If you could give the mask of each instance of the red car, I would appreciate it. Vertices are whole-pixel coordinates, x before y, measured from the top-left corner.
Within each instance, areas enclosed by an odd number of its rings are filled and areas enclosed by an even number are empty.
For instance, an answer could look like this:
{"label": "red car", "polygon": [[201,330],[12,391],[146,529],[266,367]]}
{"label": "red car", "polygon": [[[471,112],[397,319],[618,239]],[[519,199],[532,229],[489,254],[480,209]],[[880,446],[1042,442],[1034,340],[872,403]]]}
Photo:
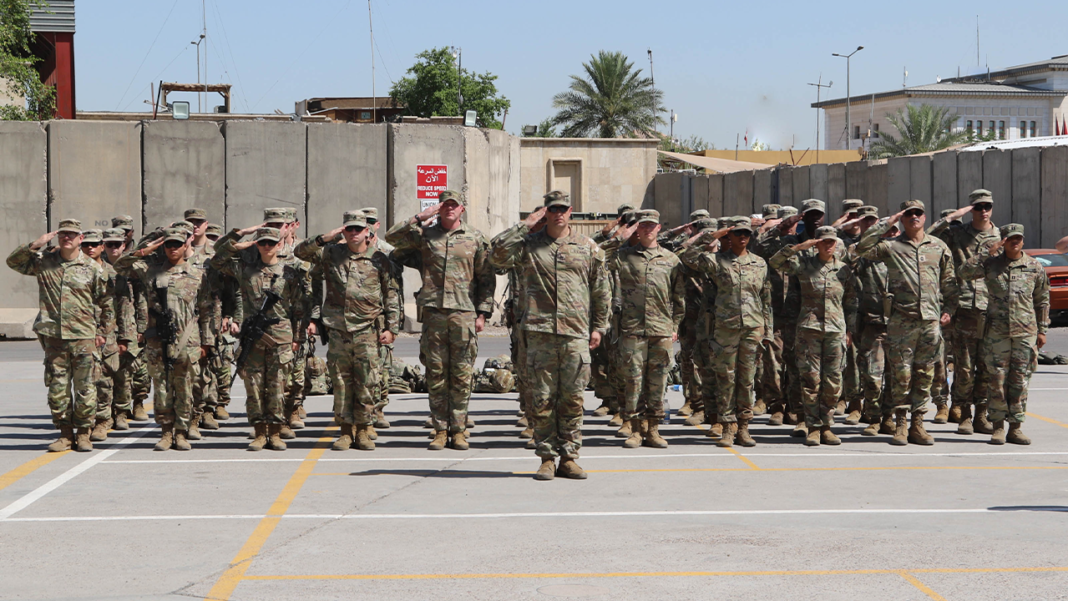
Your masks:
{"label": "red car", "polygon": [[1068,254],[1062,253],[1054,249],[1025,249],[1026,253],[1034,257],[1043,265],[1050,283],[1050,292],[1051,302],[1050,313],[1051,321],[1056,322],[1068,316]]}

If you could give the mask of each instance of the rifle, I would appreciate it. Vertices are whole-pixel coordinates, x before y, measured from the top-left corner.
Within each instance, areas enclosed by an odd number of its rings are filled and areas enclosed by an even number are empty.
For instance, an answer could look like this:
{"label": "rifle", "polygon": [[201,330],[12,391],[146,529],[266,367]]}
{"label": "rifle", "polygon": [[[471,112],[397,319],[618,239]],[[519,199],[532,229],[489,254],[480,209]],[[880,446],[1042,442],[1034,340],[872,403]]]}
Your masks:
{"label": "rifle", "polygon": [[238,371],[242,370],[252,348],[266,332],[269,328],[281,322],[281,318],[270,318],[266,316],[282,298],[273,289],[278,276],[276,273],[272,278],[270,286],[266,292],[260,309],[257,313],[245,319],[241,326],[239,345],[239,351],[236,361]]}
{"label": "rifle", "polygon": [[161,353],[165,371],[168,380],[175,363],[175,358],[171,353],[171,346],[177,342],[178,335],[175,312],[168,305],[167,293],[168,287],[157,284],[155,290],[160,310],[158,311],[150,307],[148,312],[155,318],[155,332],[161,343]]}

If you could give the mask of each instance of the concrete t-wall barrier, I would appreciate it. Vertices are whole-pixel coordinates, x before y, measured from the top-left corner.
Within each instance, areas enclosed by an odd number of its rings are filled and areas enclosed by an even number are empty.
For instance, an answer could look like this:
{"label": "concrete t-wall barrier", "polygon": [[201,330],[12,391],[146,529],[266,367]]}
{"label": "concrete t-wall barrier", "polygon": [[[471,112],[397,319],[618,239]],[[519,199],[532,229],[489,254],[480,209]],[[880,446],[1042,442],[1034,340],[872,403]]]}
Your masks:
{"label": "concrete t-wall barrier", "polygon": [[[1060,238],[1068,235],[1068,147],[1043,148],[1040,161],[1041,181],[1041,214],[1043,223],[1041,247],[1052,248]],[[1025,231],[1030,243],[1033,238]]]}
{"label": "concrete t-wall barrier", "polygon": [[[144,123],[142,132],[143,138],[142,182],[144,231],[149,231],[181,219],[185,209],[196,207],[206,210],[210,222],[225,226],[226,142],[219,123],[195,121],[151,121]],[[138,214],[134,221],[141,221]]]}
{"label": "concrete t-wall barrier", "polygon": [[[262,223],[264,207],[295,208],[298,215],[305,215],[307,140],[306,125],[302,123],[231,121],[224,124],[226,147],[226,226],[242,228]],[[305,236],[307,229],[305,223],[298,232],[298,236]]]}
{"label": "concrete t-wall barrier", "polygon": [[[48,231],[47,214],[47,134],[44,124],[31,122],[14,122],[0,121],[0,229],[0,240],[5,258],[18,246],[32,241]],[[38,302],[38,289],[35,278],[22,275],[4,266],[0,271],[0,287],[4,292],[0,297],[0,309],[7,310],[32,309],[16,316],[6,314],[0,322],[9,322],[18,326],[34,319]],[[21,335],[21,332],[0,332],[4,335]]]}
{"label": "concrete t-wall barrier", "polygon": [[315,123],[307,125],[307,202],[306,231],[308,236],[326,233],[341,225],[344,211],[369,207],[377,207],[381,224],[379,234],[384,236],[389,224],[386,186],[388,177],[387,128],[384,124]]}

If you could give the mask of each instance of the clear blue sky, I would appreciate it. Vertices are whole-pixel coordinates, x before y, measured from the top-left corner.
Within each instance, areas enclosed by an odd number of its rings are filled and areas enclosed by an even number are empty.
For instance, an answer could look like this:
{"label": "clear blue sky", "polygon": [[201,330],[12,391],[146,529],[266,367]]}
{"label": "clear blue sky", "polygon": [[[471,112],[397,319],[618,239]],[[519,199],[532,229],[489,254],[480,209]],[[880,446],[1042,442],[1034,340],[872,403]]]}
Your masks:
{"label": "clear blue sky", "polygon": [[[665,105],[677,113],[676,138],[697,134],[720,148],[734,148],[736,134],[748,134],[779,148],[809,149],[815,143],[815,89],[806,82],[834,80],[831,96],[846,95],[845,60],[830,56],[865,46],[852,60],[852,96],[901,87],[903,68],[908,68],[910,86],[976,69],[976,15],[980,21],[982,62],[995,69],[1068,53],[1068,9],[1064,3],[1044,0],[1020,4],[979,0],[969,3],[948,2],[838,3],[752,2],[725,5],[715,2],[563,1],[511,2],[373,0],[377,94],[384,96],[424,49],[449,45],[462,46],[464,68],[498,75],[498,90],[513,102],[505,126],[510,133],[552,115],[551,99],[598,49],[622,51],[647,73],[647,49],[653,49],[656,85],[665,92]],[[368,96],[372,93],[367,0],[319,0],[315,2],[207,0],[209,78],[235,84],[235,112],[293,112],[295,100],[318,96]],[[190,43],[201,30],[201,0],[95,1],[77,3],[76,67],[79,110],[145,110],[151,80],[196,82],[196,50]]]}

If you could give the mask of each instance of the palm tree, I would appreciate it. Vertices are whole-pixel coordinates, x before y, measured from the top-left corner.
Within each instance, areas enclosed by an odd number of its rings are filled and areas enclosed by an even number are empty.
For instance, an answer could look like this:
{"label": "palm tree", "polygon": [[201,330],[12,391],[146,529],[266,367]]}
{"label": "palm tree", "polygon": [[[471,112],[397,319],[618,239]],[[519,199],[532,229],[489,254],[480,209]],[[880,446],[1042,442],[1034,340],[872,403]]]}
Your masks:
{"label": "palm tree", "polygon": [[889,114],[885,117],[899,131],[900,139],[886,133],[882,133],[882,138],[871,146],[869,158],[884,158],[920,154],[944,149],[968,141],[968,134],[964,131],[953,131],[956,117],[948,107],[937,107],[927,104],[916,106],[910,105],[906,107],[907,113],[901,109],[895,114]]}
{"label": "palm tree", "polygon": [[590,63],[583,63],[585,77],[572,75],[569,90],[553,96],[553,107],[559,110],[553,119],[554,124],[562,126],[561,137],[595,137],[606,138],[644,136],[652,136],[656,125],[666,123],[658,114],[665,111],[662,102],[663,93],[655,88],[651,79],[642,76],[640,68],[636,71],[623,53],[600,51],[597,56],[591,56]]}

